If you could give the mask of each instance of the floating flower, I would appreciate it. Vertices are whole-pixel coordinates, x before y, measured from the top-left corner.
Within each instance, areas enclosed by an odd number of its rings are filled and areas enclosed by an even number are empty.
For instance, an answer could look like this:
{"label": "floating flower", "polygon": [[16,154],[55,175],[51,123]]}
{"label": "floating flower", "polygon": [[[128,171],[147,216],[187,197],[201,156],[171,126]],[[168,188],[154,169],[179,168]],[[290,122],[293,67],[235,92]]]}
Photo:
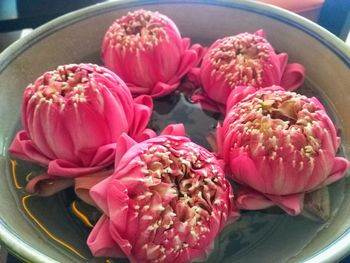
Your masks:
{"label": "floating flower", "polygon": [[[23,130],[18,132],[9,149],[12,155],[21,159],[32,161],[48,168],[48,173],[52,178],[63,177],[71,178],[89,173],[93,173],[113,164],[117,140],[122,133],[128,133],[133,139],[140,140],[152,136],[152,132],[146,128],[153,107],[151,98],[144,96],[133,100],[130,92],[123,81],[114,73],[107,69],[91,64],[72,64],[60,66],[55,70],[44,73],[24,90],[22,110],[22,118]],[[42,179],[47,180],[47,174]],[[32,184],[31,188],[35,188]]]}
{"label": "floating flower", "polygon": [[115,171],[113,175],[93,187],[90,191],[91,197],[104,213],[92,231],[88,239],[88,244],[92,252],[96,256],[128,257],[131,262],[188,262],[205,256],[210,249],[214,239],[228,220],[236,218],[239,213],[233,209],[232,191],[230,183],[225,179],[223,171],[216,157],[205,149],[191,142],[188,138],[184,137],[183,128],[179,130],[179,126],[173,126],[166,129],[171,135],[164,134],[137,144],[125,135],[121,137],[118,144],[125,146],[118,148],[116,156]]}
{"label": "floating flower", "polygon": [[299,214],[302,208],[304,193],[309,192],[334,182],[344,177],[350,162],[341,157],[336,157],[340,142],[336,129],[320,102],[315,98],[311,98],[284,90],[278,86],[255,91],[252,87],[245,90],[251,90],[244,99],[233,96],[228,99],[228,110],[222,127],[218,127],[217,134],[219,151],[230,168],[234,180],[243,185],[254,189],[248,193],[243,194],[238,201],[244,201],[243,207],[247,208],[259,206],[258,203],[249,203],[249,200],[258,200],[262,207],[269,205],[264,198],[255,198],[257,192],[264,195],[269,200],[279,205],[291,214]]}
{"label": "floating flower", "polygon": [[287,65],[288,55],[285,53],[276,54],[273,47],[266,39],[263,31],[260,30],[253,34],[249,33],[242,33],[220,39],[213,43],[204,56],[200,69],[193,69],[190,75],[192,79],[201,84],[204,94],[197,94],[192,98],[196,101],[201,101],[211,104],[207,101],[206,97],[213,101],[212,104],[218,104],[217,106],[225,105],[229,94],[238,86],[252,86],[258,88],[268,87],[272,85],[280,85],[287,90],[293,90],[300,86],[304,79],[304,69],[302,65],[296,63]]}
{"label": "floating flower", "polygon": [[131,13],[115,21],[110,27],[106,33],[103,42],[101,55],[106,67],[117,73],[127,84],[133,94],[148,94],[154,97],[164,96],[174,91],[179,84],[181,79],[192,67],[196,65],[201,57],[202,49],[199,45],[193,45],[190,49],[190,38],[181,38],[179,30],[173,21],[164,15],[157,12],[139,10]]}

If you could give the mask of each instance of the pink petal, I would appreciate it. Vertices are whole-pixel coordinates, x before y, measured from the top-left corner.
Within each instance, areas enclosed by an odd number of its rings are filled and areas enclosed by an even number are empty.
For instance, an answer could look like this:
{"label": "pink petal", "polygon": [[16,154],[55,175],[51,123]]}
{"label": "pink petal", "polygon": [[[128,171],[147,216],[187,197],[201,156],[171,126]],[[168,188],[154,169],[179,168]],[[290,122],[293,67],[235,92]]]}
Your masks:
{"label": "pink petal", "polygon": [[231,153],[230,163],[230,167],[233,175],[232,179],[250,186],[255,189],[259,189],[261,191],[265,191],[265,187],[266,188],[264,179],[257,168],[254,161],[245,153],[241,153],[236,157],[233,158]]}
{"label": "pink petal", "polygon": [[274,205],[274,203],[265,196],[262,194],[249,187],[245,186],[239,185],[238,190],[236,194],[236,205],[238,209],[252,210],[256,210],[265,209],[270,207]]}
{"label": "pink petal", "polygon": [[208,49],[209,48],[204,47],[201,45],[197,43],[198,44],[193,44],[190,49],[195,51],[197,55],[197,62],[196,67],[198,63],[199,64],[206,53]]}
{"label": "pink petal", "polygon": [[234,106],[245,98],[249,95],[252,94],[257,91],[257,89],[251,86],[236,86],[229,95],[226,102],[226,112],[228,113],[229,110]]}
{"label": "pink petal", "polygon": [[145,94],[149,94],[150,92],[149,88],[145,87],[138,86],[131,83],[126,83],[132,94],[135,95]]}
{"label": "pink petal", "polygon": [[[177,78],[180,79],[196,65],[197,65],[203,54],[204,53],[202,47],[199,44],[195,45],[190,49],[186,49],[183,54],[180,66],[179,67],[176,74]],[[185,43],[186,39],[186,38],[182,39]]]}
{"label": "pink petal", "polygon": [[117,143],[112,143],[110,144],[104,145],[98,148],[89,166],[93,167],[95,166],[104,167],[112,164],[115,158],[116,144]]}
{"label": "pink petal", "polygon": [[197,103],[199,103],[202,109],[213,112],[218,112],[225,113],[225,105],[222,104],[218,102],[216,102],[210,99],[204,91],[202,91],[200,92],[195,94],[191,96],[191,98],[192,102]]}
{"label": "pink petal", "polygon": [[303,208],[304,194],[298,194],[282,196],[272,195],[265,195],[273,202],[289,214],[293,216],[300,214]]}
{"label": "pink petal", "polygon": [[152,113],[153,105],[152,97],[143,95],[138,97],[133,101],[135,101],[134,110],[134,118],[131,126],[130,127],[129,135],[133,138],[136,138],[141,135],[144,130],[145,130]]}
{"label": "pink petal", "polygon": [[323,185],[328,185],[341,179],[346,176],[346,172],[347,172],[350,166],[350,162],[344,158],[340,157],[335,157],[332,170],[331,173],[328,178],[324,181]]}
{"label": "pink petal", "polygon": [[26,190],[29,194],[33,194],[41,196],[49,196],[61,191],[69,187],[73,186],[74,182],[72,179],[66,179],[58,177],[55,177],[45,173],[35,177],[29,181],[26,187]]}
{"label": "pink petal", "polygon": [[108,215],[110,219],[113,223],[113,227],[121,234],[124,232],[127,227],[128,221],[129,200],[130,201],[128,194],[128,189],[118,180],[111,180],[107,188]]}
{"label": "pink petal", "polygon": [[188,73],[187,72],[187,77],[188,81],[189,81],[194,85],[192,86],[197,87],[201,85],[200,70],[200,68],[199,67],[195,67],[191,69],[190,69]]}
{"label": "pink petal", "polygon": [[97,172],[97,173],[84,176],[81,176],[74,179],[75,192],[78,197],[86,203],[87,203],[93,206],[97,206],[96,205],[90,196],[89,192],[91,188],[112,174],[113,170],[104,170],[106,171]]}
{"label": "pink petal", "polygon": [[261,37],[266,38],[266,35],[263,29],[258,29],[260,30],[257,30],[254,34]]}
{"label": "pink petal", "polygon": [[89,247],[93,255],[97,257],[115,257],[119,258],[122,257],[126,257],[125,255],[117,244],[113,239],[110,234],[109,225],[109,220],[107,216],[103,215],[99,220],[92,230],[87,240],[87,244]]}
{"label": "pink petal", "polygon": [[108,215],[109,213],[106,194],[110,183],[111,183],[113,179],[112,177],[114,176],[110,176],[95,185],[90,189],[89,194],[93,201],[96,205],[98,207],[102,210],[103,213]]}
{"label": "pink petal", "polygon": [[216,129],[216,138],[217,152],[220,158],[223,158],[224,154],[223,152],[223,148],[224,138],[223,129],[220,123],[218,123]]}
{"label": "pink petal", "polygon": [[50,161],[47,157],[37,150],[33,143],[30,139],[27,134],[24,130],[20,131],[16,135],[9,148],[9,153],[13,156],[20,159],[35,162],[43,166],[47,166]]}
{"label": "pink petal", "polygon": [[304,81],[305,73],[305,69],[303,68],[305,67],[300,64],[296,63],[291,63],[293,64],[288,64],[283,74],[281,82],[281,86],[285,88],[290,91],[292,91],[299,87]]}
{"label": "pink petal", "polygon": [[[279,61],[279,65],[278,69],[281,71],[278,72],[280,76],[282,76],[286,69],[288,62],[288,54],[286,53],[281,53],[277,55]],[[283,88],[287,88],[285,86],[281,85]]]}
{"label": "pink petal", "polygon": [[[67,158],[71,158],[77,161],[79,158],[75,158],[71,152],[72,150],[72,146],[70,138],[69,133],[66,128],[62,121],[62,116],[54,105],[50,106],[50,105],[46,103],[42,103],[42,104],[27,114],[27,124],[28,128],[27,132],[33,143],[44,155],[51,159],[57,158],[57,153],[62,153]],[[52,134],[59,135],[65,134],[66,139],[59,138],[55,140],[52,139]],[[56,120],[50,123],[49,124],[49,120]],[[56,150],[56,146],[58,147]]]}
{"label": "pink petal", "polygon": [[150,95],[154,98],[161,97],[169,94],[176,90],[180,83],[178,79],[177,82],[170,84],[164,83],[162,82],[158,82],[154,87],[152,90]]}
{"label": "pink petal", "polygon": [[157,136],[156,132],[151,129],[147,129],[149,128],[146,129],[136,137],[134,138],[136,142],[140,142],[153,138]]}
{"label": "pink petal", "polygon": [[51,175],[64,177],[73,178],[84,174],[88,174],[96,172],[104,168],[105,166],[84,167],[81,167],[71,162],[64,160],[60,159],[56,159],[51,161],[50,160],[48,167],[48,173]]}
{"label": "pink petal", "polygon": [[173,124],[166,126],[163,130],[160,135],[164,135],[181,136],[185,136],[185,128],[183,124],[181,123],[179,124]]}
{"label": "pink petal", "polygon": [[131,137],[124,133],[123,133],[119,138],[117,142],[116,154],[115,155],[115,167],[118,167],[119,163],[121,159],[128,150],[133,146],[137,144]]}

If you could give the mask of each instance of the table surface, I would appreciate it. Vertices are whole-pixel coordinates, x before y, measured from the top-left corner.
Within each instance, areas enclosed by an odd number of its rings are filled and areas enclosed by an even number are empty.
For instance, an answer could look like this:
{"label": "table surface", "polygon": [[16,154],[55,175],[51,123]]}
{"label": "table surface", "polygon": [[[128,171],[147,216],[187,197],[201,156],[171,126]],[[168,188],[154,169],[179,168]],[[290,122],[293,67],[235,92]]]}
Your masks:
{"label": "table surface", "polygon": [[[0,52],[16,40],[31,32],[33,28],[37,27],[48,21],[68,12],[96,3],[106,1],[104,0],[62,0],[58,1],[44,0],[0,0]],[[350,18],[349,14],[350,8],[350,1],[326,0],[319,16],[318,23],[348,43],[350,46],[350,36],[349,32],[350,24]],[[21,261],[9,254],[0,246],[0,263],[4,262],[9,263],[20,263]],[[340,262],[344,263],[350,263],[350,257]]]}

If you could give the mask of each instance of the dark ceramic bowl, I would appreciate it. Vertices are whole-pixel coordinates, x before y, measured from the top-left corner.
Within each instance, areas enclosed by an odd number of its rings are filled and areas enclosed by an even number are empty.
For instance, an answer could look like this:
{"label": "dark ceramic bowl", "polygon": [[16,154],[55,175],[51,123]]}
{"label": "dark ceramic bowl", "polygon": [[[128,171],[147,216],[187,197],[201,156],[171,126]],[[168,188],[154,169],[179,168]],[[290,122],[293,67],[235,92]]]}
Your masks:
{"label": "dark ceramic bowl", "polygon": [[[47,198],[27,196],[23,189],[26,175],[41,170],[36,165],[11,160],[8,155],[8,147],[15,134],[20,128],[20,116],[22,92],[26,85],[44,72],[61,64],[84,62],[100,63],[99,52],[102,39],[105,31],[114,20],[132,10],[141,8],[159,11],[167,15],[175,21],[183,35],[191,37],[193,41],[208,44],[221,37],[245,31],[253,32],[262,27],[266,32],[268,38],[277,50],[288,52],[291,61],[297,61],[305,65],[307,77],[304,89],[308,89],[326,103],[331,115],[337,123],[343,140],[342,149],[344,155],[349,155],[350,131],[350,76],[349,72],[350,56],[349,48],[342,41],[315,24],[301,17],[277,8],[248,1],[190,1],[119,1],[106,3],[87,8],[61,17],[39,28],[29,35],[12,45],[0,55],[0,235],[0,241],[13,253],[28,262],[98,262],[91,255],[85,243],[88,231],[83,225],[72,216],[68,202],[69,193],[60,194]],[[207,262],[334,262],[350,252],[350,187],[348,178],[329,187],[331,201],[331,217],[325,222],[312,221],[301,216],[295,217],[272,211],[246,212],[238,222],[226,228],[216,241],[215,250]]]}

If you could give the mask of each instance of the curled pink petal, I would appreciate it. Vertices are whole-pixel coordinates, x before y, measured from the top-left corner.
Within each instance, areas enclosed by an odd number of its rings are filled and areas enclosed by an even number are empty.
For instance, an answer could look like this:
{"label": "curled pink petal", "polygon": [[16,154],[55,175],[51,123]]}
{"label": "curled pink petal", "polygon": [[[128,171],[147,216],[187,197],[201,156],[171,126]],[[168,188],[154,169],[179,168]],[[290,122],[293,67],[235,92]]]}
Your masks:
{"label": "curled pink petal", "polygon": [[301,86],[301,85],[304,81],[305,75],[305,68],[299,64],[297,63],[291,63],[293,64],[288,64],[283,74],[280,85],[286,89],[292,91],[296,89]]}
{"label": "curled pink petal", "polygon": [[105,171],[101,171],[94,174],[90,174],[85,176],[81,176],[74,179],[74,187],[76,195],[82,200],[86,203],[91,205],[94,206],[96,205],[93,201],[89,194],[90,189],[98,183],[103,180],[107,177],[111,175],[113,171],[111,170],[103,170]]}
{"label": "curled pink petal", "polygon": [[175,91],[178,86],[179,86],[180,82],[178,80],[177,82],[170,84],[162,82],[157,82],[152,90],[150,94],[153,98],[166,96]]}
{"label": "curled pink petal", "polygon": [[256,210],[265,209],[275,205],[272,201],[262,194],[248,187],[239,185],[238,190],[236,194],[236,205],[238,209],[247,210]]}
{"label": "curled pink petal", "polygon": [[167,95],[174,91],[179,85],[181,79],[192,67],[196,66],[204,53],[204,49],[198,44],[190,46],[190,38],[182,38],[178,29],[174,22],[169,18],[157,12],[141,10],[137,10],[126,15],[116,20],[107,31],[104,37],[101,53],[102,60],[106,66],[122,77],[126,82],[131,91],[134,95],[143,94],[147,94],[153,97],[158,97]]}
{"label": "curled pink petal", "polygon": [[[203,148],[191,142],[185,137],[173,135],[179,129],[183,133],[183,127],[173,125],[164,130],[172,135],[163,135],[132,145],[126,135],[122,136],[117,144],[121,144],[120,140],[125,140],[125,149],[129,148],[120,158],[115,168],[113,175],[94,186],[90,191],[90,195],[105,214],[100,221],[104,225],[103,229],[109,229],[109,235],[131,262],[177,262],[184,263],[201,258],[205,258],[212,248],[213,240],[226,223],[234,221],[239,217],[239,213],[233,204],[233,195],[230,183],[225,178],[221,165],[214,155]],[[104,230],[94,229],[92,237],[102,235]],[[95,244],[103,251],[103,243]],[[97,250],[88,243],[93,253]]]}
{"label": "curled pink petal", "polygon": [[45,156],[38,150],[30,139],[25,131],[21,131],[16,134],[16,135],[9,148],[9,153],[13,156],[15,157],[23,160],[34,161],[38,163],[43,166],[47,166],[50,160],[49,158]]}
{"label": "curled pink petal", "polygon": [[87,242],[93,254],[98,257],[103,257],[101,256],[110,257],[125,257],[125,255],[111,237],[108,225],[107,223],[105,222],[109,220],[106,216],[102,216],[95,226],[94,227],[89,236]]}
{"label": "curled pink petal", "polygon": [[336,157],[334,160],[333,167],[330,176],[324,181],[323,185],[327,185],[337,181],[341,179],[346,176],[346,173],[349,169],[350,165],[349,161],[344,158],[340,157]]}
{"label": "curled pink petal", "polygon": [[225,111],[225,105],[221,104],[218,103],[210,99],[206,94],[207,93],[203,93],[202,90],[197,90],[191,97],[192,102],[195,103],[199,103],[202,109],[213,112],[219,112],[224,113]]}
{"label": "curled pink petal", "polygon": [[289,214],[293,216],[299,215],[301,212],[303,208],[304,194],[297,194],[293,195],[281,196],[267,195],[267,196],[270,200],[284,210]]}
{"label": "curled pink petal", "polygon": [[195,67],[191,69],[190,70],[187,75],[188,80],[192,83],[194,87],[196,87],[200,86],[201,82],[200,77],[200,67]]}
{"label": "curled pink petal", "polygon": [[[202,48],[199,44],[196,44],[194,48],[188,49],[188,44],[184,44],[184,51],[183,55],[182,60],[177,71],[178,77],[182,77],[193,68],[194,65],[197,65],[203,53]],[[183,41],[186,40],[189,44],[190,40],[191,39],[185,38],[187,39],[183,39]]]}
{"label": "curled pink petal", "polygon": [[118,166],[121,159],[129,149],[130,148],[138,143],[126,134],[124,132],[119,138],[117,143],[118,145],[116,152],[115,158],[115,162],[114,163],[116,168]]}
{"label": "curled pink petal", "polygon": [[255,33],[254,31],[254,35],[260,36],[261,37],[266,38],[266,34],[265,34],[264,30],[261,29],[257,30]]}
{"label": "curled pink petal", "polygon": [[106,166],[113,162],[115,154],[116,144],[117,143],[110,143],[112,144],[107,144],[102,146],[97,149],[91,161],[90,165],[93,166]]}
{"label": "curled pink petal", "polygon": [[[292,215],[300,213],[303,207],[302,199],[304,194],[339,180],[344,177],[349,167],[349,161],[341,157],[336,157],[340,139],[336,133],[336,129],[321,103],[314,98],[309,98],[274,86],[269,88],[259,89],[242,99],[229,98],[227,112],[223,125],[217,128],[217,141],[219,154],[225,161],[231,172],[231,178],[241,184],[250,187],[260,193]],[[258,201],[257,207],[261,206]]]}
{"label": "curled pink petal", "polygon": [[69,187],[73,186],[74,182],[72,179],[60,178],[56,178],[51,176],[47,174],[42,174],[31,179],[26,186],[26,190],[29,194],[33,194],[41,196],[49,196],[61,191]]}
{"label": "curled pink petal", "polygon": [[183,124],[182,123],[180,124],[174,124],[166,126],[161,133],[161,135],[165,135],[180,136],[185,136],[185,128]]}
{"label": "curled pink petal", "polygon": [[105,166],[84,167],[82,167],[78,166],[71,162],[64,160],[60,159],[56,159],[54,160],[49,162],[48,169],[48,174],[49,174],[56,177],[63,177],[72,178],[85,174],[94,173],[98,171],[103,169]]}
{"label": "curled pink petal", "polygon": [[243,99],[249,95],[254,93],[258,90],[257,89],[251,86],[237,86],[230,94],[226,102],[226,109],[229,110]]}
{"label": "curled pink petal", "polygon": [[147,126],[151,116],[153,107],[153,102],[151,97],[147,96],[140,96],[134,100],[135,104],[134,111],[134,118],[129,135],[134,138],[136,138],[142,134],[145,130]]}

